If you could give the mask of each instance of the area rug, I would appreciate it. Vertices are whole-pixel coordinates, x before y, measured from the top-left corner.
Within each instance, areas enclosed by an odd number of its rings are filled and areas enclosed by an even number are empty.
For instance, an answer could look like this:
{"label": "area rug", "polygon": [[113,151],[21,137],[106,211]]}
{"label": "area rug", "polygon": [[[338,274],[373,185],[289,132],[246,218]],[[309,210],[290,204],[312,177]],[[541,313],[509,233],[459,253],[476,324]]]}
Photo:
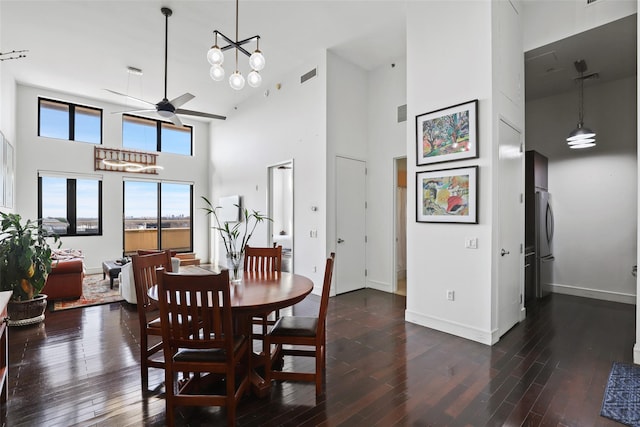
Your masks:
{"label": "area rug", "polygon": [[110,288],[110,283],[109,278],[103,279],[103,273],[98,274],[86,275],[83,281],[83,294],[78,300],[66,300],[54,301],[50,308],[52,311],[56,311],[105,304],[124,300],[119,291],[118,281],[115,279],[113,289]]}
{"label": "area rug", "polygon": [[634,427],[640,427],[640,366],[617,362],[613,362],[613,364],[604,394],[601,415],[626,425]]}

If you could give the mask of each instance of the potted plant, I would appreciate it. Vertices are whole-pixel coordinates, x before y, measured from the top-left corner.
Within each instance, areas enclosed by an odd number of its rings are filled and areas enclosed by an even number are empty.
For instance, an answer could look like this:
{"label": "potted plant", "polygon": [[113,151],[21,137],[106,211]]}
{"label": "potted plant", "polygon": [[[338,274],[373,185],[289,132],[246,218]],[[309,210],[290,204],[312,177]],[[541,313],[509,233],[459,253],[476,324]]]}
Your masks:
{"label": "potted plant", "polygon": [[[240,222],[236,222],[231,225],[227,222],[221,223],[216,211],[220,206],[214,207],[206,197],[202,196],[207,205],[204,209],[208,215],[213,215],[215,224],[213,228],[218,231],[224,243],[226,252],[227,266],[229,272],[230,280],[235,283],[240,282],[243,276],[244,258],[245,248],[258,224],[264,221],[272,221],[269,217],[260,213],[259,211],[244,209],[238,205],[234,205],[241,209],[242,217]],[[244,224],[244,228],[240,229],[242,224]]]}
{"label": "potted plant", "polygon": [[8,308],[10,320],[9,325],[23,325],[37,323],[44,319],[44,310],[46,306],[46,295],[40,293],[45,285],[47,277],[52,267],[52,248],[47,239],[53,239],[53,243],[60,247],[59,236],[49,232],[42,226],[42,221],[22,220],[18,214],[0,212],[0,291],[14,291]]}

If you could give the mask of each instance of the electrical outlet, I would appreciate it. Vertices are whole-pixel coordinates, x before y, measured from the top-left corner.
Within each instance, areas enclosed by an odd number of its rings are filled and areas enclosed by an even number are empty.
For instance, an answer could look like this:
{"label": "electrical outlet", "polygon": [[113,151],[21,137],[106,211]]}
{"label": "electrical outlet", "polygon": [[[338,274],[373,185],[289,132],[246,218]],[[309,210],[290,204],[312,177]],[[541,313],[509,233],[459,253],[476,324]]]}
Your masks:
{"label": "electrical outlet", "polygon": [[310,237],[313,238],[317,238],[317,230],[310,230]]}
{"label": "electrical outlet", "polygon": [[315,266],[312,267],[312,272],[315,273],[317,272],[317,267]]}
{"label": "electrical outlet", "polygon": [[455,297],[455,294],[453,290],[447,290],[446,293],[446,297],[448,301],[454,301]]}

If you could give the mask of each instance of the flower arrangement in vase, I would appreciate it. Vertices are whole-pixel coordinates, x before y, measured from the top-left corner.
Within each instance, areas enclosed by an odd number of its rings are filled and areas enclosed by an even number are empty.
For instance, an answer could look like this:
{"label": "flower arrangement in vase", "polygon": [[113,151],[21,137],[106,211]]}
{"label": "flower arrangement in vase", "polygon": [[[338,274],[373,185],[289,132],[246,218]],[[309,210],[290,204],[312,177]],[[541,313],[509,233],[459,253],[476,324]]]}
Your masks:
{"label": "flower arrangement in vase", "polygon": [[208,214],[213,216],[215,225],[211,227],[218,231],[224,243],[226,253],[227,265],[231,282],[237,283],[241,281],[243,276],[245,248],[253,234],[258,224],[264,221],[271,221],[270,218],[255,210],[250,211],[235,204],[240,211],[242,216],[241,221],[230,224],[230,222],[221,222],[219,217],[216,211],[222,207],[218,206],[214,207],[212,203],[205,197],[201,196],[207,206],[203,208]]}

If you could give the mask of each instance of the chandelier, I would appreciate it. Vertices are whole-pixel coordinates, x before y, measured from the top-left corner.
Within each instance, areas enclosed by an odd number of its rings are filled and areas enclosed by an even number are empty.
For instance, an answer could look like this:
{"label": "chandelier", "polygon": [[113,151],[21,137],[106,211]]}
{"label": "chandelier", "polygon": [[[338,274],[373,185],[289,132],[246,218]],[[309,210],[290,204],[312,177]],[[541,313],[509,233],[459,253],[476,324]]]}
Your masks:
{"label": "chandelier", "polygon": [[[211,78],[215,81],[222,81],[225,76],[225,71],[222,65],[224,61],[224,56],[223,52],[229,49],[235,48],[235,70],[229,78],[229,83],[232,88],[236,90],[241,90],[245,84],[245,79],[240,72],[238,66],[238,57],[240,52],[249,57],[249,64],[252,70],[247,76],[247,81],[250,87],[259,87],[262,81],[262,76],[258,73],[265,67],[265,59],[259,48],[259,42],[260,36],[257,35],[240,41],[238,41],[238,0],[236,0],[236,28],[235,41],[231,39],[219,31],[214,29],[214,44],[207,53],[207,60],[211,64],[210,73]],[[254,40],[256,41],[256,50],[251,54],[242,46]],[[228,44],[222,48],[218,46],[218,37],[221,37]]]}

